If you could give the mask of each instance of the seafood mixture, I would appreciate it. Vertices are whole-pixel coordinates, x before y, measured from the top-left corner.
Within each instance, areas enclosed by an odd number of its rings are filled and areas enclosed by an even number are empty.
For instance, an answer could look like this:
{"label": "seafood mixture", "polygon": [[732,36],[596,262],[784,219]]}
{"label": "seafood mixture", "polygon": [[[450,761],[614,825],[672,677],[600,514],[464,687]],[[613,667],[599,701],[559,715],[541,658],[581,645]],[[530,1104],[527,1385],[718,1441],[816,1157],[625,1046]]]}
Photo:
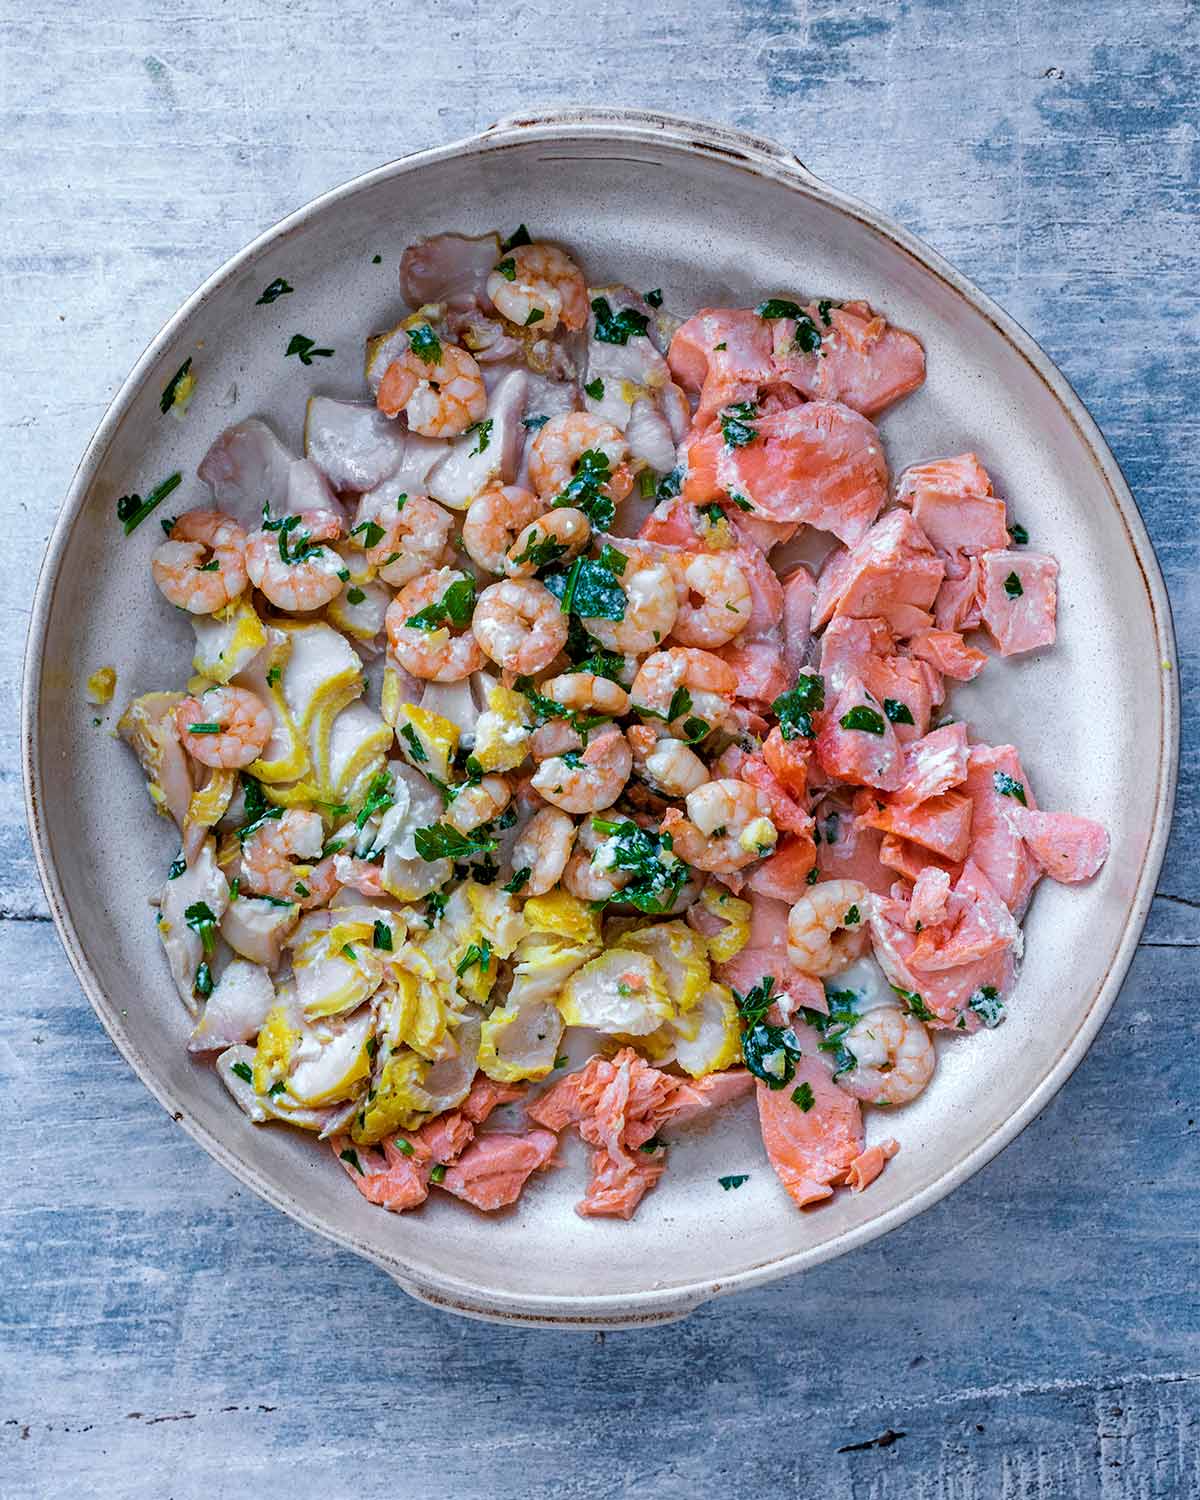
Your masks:
{"label": "seafood mixture", "polygon": [[[405,249],[398,274],[408,312],[365,342],[366,399],[308,398],[301,457],[253,417],[221,432],[197,470],[205,501],[167,520],[148,565],[159,592],[195,629],[194,676],[131,701],[118,725],[182,844],[155,901],[164,955],[193,1024],[187,1047],[208,1058],[247,1119],[312,1131],[370,1203],[403,1212],[440,1190],[485,1211],[510,1206],[573,1130],[592,1151],[580,1215],[629,1218],[665,1171],[675,1131],[754,1096],[767,1160],[797,1207],[868,1187],[896,1151],[885,1114],[918,1098],[936,1074],[937,1048],[1003,1021],[1022,950],[1021,920],[1040,877],[1083,882],[1106,860],[1107,835],[1087,818],[1040,809],[1016,747],[981,743],[946,709],[948,688],[1006,657],[1054,643],[1058,567],[1012,518],[975,453],[931,458],[891,478],[878,418],[924,381],[923,345],[862,301],[788,296],[674,317],[661,291],[590,285],[570,253],[520,228],[513,237],[440,235]],[[128,533],[181,481],[117,505]],[[286,349],[307,367],[335,352],[297,334]],[[189,361],[163,395],[164,413],[198,383]],[[280,276],[260,304],[295,290]],[[868,1144],[864,1112],[886,1121]]]}

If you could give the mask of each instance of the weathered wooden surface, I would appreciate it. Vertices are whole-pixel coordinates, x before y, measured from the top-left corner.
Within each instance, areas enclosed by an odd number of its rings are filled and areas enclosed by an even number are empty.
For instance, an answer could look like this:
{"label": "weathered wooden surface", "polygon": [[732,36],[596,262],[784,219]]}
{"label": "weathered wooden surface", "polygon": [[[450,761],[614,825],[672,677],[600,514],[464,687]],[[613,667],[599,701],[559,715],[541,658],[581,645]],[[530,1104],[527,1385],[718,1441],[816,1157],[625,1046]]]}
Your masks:
{"label": "weathered wooden surface", "polygon": [[[1195,395],[1200,15],[1189,0],[1039,4],[959,0],[699,4],[680,11],[628,3],[398,6],[109,0],[97,6],[0,2],[6,202],[0,225],[5,317],[0,453],[7,482],[9,584],[0,606],[0,1135],[0,1497],[97,1494],[109,1500],[240,1496],[273,1484],[298,1500],[379,1488],[432,1500],[488,1495],[607,1496],[1168,1497],[1200,1495],[1195,996],[1200,938],[1195,661],[1200,622],[1195,525],[1200,463]],[[786,141],[819,174],[887,208],[944,252],[1030,328],[1086,398],[1124,466],[1151,529],[1174,599],[1187,712],[1178,824],[1146,938],[1113,1016],[1077,1075],[1016,1145],[953,1197],[888,1239],[793,1282],[703,1310],[684,1325],[600,1339],[469,1325],[410,1303],[375,1269],[315,1239],[241,1190],[162,1114],[99,1030],[48,926],[23,832],[16,747],[19,658],[31,578],[69,473],[110,396],[149,337],[192,287],[251,236],[300,202],[391,155],[478,128],[504,112],[555,100],[643,103],[725,119]]]}

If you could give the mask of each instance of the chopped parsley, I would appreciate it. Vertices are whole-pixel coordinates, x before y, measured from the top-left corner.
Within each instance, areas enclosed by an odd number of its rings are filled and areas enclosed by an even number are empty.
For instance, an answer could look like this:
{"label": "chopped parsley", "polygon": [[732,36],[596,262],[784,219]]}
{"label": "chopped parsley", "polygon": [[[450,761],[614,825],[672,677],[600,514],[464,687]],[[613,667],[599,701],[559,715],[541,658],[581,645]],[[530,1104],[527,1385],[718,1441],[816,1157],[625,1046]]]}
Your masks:
{"label": "chopped parsley", "polygon": [[472,433],[477,433],[476,445],[471,449],[469,456],[473,457],[482,455],[489,448],[494,424],[494,418],[487,418],[469,426],[463,436],[468,436]]}
{"label": "chopped parsley", "polygon": [[656,492],[656,496],[659,500],[673,498],[680,494],[686,475],[685,469],[681,466],[677,466],[660,480]]}
{"label": "chopped parsley", "polygon": [[754,505],[744,496],[735,491],[729,491],[729,498],[734,505],[744,512],[754,512]]}
{"label": "chopped parsley", "polygon": [[289,342],[284,357],[298,356],[303,365],[308,366],[312,364],[314,358],[321,357],[332,357],[335,352],[332,348],[316,347],[315,341],[302,334],[294,334]]}
{"label": "chopped parsley", "polygon": [[278,820],[283,816],[284,807],[270,804],[259,782],[243,771],[241,776],[244,798],[244,810],[247,822],[237,830],[238,839],[243,842],[259,829],[268,820]]}
{"label": "chopped parsley", "polygon": [[997,770],[993,776],[993,783],[996,790],[1000,795],[1014,797],[1024,808],[1028,806],[1026,791],[1022,783],[1007,773]]}
{"label": "chopped parsley", "polygon": [[786,742],[799,738],[812,738],[815,733],[811,715],[824,708],[825,698],[824,678],[818,674],[801,673],[794,688],[779,696],[771,705],[771,709],[778,719],[781,735]]}
{"label": "chopped parsley", "polygon": [[614,315],[609,299],[599,297],[592,300],[591,305],[595,320],[594,341],[623,346],[627,344],[630,337],[646,337],[649,320],[647,316],[627,307]]}
{"label": "chopped parsley", "polygon": [[222,733],[222,725],[215,722],[199,722],[188,725],[188,733],[195,735],[210,735]]}
{"label": "chopped parsley", "polygon": [[365,1172],[355,1149],[351,1147],[339,1152],[339,1159],[346,1162],[361,1175],[365,1177]]}
{"label": "chopped parsley", "polygon": [[402,1137],[398,1136],[393,1139],[393,1144],[404,1156],[412,1156],[414,1153],[414,1147],[410,1142]]}
{"label": "chopped parsley", "polygon": [[969,1008],[977,1014],[989,1029],[997,1027],[1005,1019],[1006,1009],[995,986],[988,985],[976,990],[968,1002]]}
{"label": "chopped parsley", "polygon": [[663,293],[661,289],[657,288],[644,293],[644,301],[651,307],[656,309],[662,306],[663,300]]}
{"label": "chopped parsley", "polygon": [[545,315],[543,309],[533,308],[529,313],[525,321],[523,326],[528,327],[533,326],[544,319]]}
{"label": "chopped parsley", "polygon": [[754,440],[757,435],[756,429],[747,424],[759,416],[757,404],[751,401],[743,401],[724,408],[720,415],[721,430],[726,444],[729,448],[734,449],[746,446]]}
{"label": "chopped parsley", "polygon": [[600,449],[586,449],[573,466],[573,477],[551,503],[552,509],[567,506],[581,510],[595,529],[606,531],[612,524],[615,517],[615,503],[603,488],[612,478],[610,463],[607,455]]}
{"label": "chopped parsley", "polygon": [[360,832],[372,816],[385,811],[394,805],[395,799],[393,793],[394,789],[392,779],[387,771],[379,771],[372,779],[361,807],[355,819],[355,826]]}
{"label": "chopped parsley", "polygon": [[280,296],[293,293],[294,289],[283,277],[277,277],[270,282],[257,300],[256,305],[268,305],[274,303]]}
{"label": "chopped parsley", "polygon": [[762,1020],[775,998],[773,992],[775,981],[773,976],[767,975],[760,978],[758,982],[743,995],[735,989],[732,992],[740,1017],[752,1026]]}
{"label": "chopped parsley", "polygon": [[347,602],[352,606],[360,604],[365,600],[366,596],[363,590],[356,586],[349,589],[346,594]]}
{"label": "chopped parsley", "polygon": [[605,388],[603,380],[598,377],[593,380],[584,384],[583,389],[590,399],[597,401],[602,401],[605,393]]}
{"label": "chopped parsley", "polygon": [[[294,892],[302,898],[308,898],[311,893],[308,887],[302,881],[297,881],[294,887]],[[287,904],[290,905],[289,901]]]}
{"label": "chopped parsley", "polygon": [[812,1087],[809,1082],[804,1081],[791,1093],[791,1099],[805,1114],[811,1110],[815,1101]]}
{"label": "chopped parsley", "polygon": [[514,282],[516,277],[516,268],[515,261],[510,255],[499,262],[494,268],[495,272],[510,282]]}
{"label": "chopped parsley", "polygon": [[801,312],[796,321],[796,327],[793,343],[794,347],[805,353],[817,353],[821,346],[822,341],[820,332],[808,314]]}
{"label": "chopped parsley", "polygon": [[[268,506],[264,503],[262,530],[278,533],[278,548],[281,561],[286,564],[299,563],[323,554],[325,548],[319,543],[313,543],[310,532],[298,530],[302,518],[297,514],[271,519]],[[293,530],[297,534],[292,538]]]}
{"label": "chopped parsley", "polygon": [[673,852],[671,836],[644,829],[630,820],[616,821],[593,817],[592,828],[611,842],[609,846],[610,867],[630,872],[634,878],[614,898],[649,914],[660,914],[670,910],[687,879],[688,866]]}
{"label": "chopped parsley", "polygon": [[427,862],[445,858],[464,859],[476,854],[489,852],[497,847],[495,840],[487,836],[475,837],[463,834],[449,825],[441,822],[415,830],[414,840],[418,855]]}
{"label": "chopped parsley", "polygon": [[281,675],[281,668],[279,664],[274,664],[268,670],[266,674],[266,681],[269,686],[274,686],[278,685]]}
{"label": "chopped parsley", "polygon": [[722,1189],[726,1191],[739,1188],[748,1180],[750,1174],[731,1174],[719,1177],[717,1180]]}
{"label": "chopped parsley", "polygon": [[175,403],[182,383],[187,379],[192,361],[190,356],[173,376],[164,389],[160,398],[160,412],[165,415]]}
{"label": "chopped parsley", "polygon": [[426,631],[434,631],[449,623],[464,627],[470,622],[475,604],[475,581],[473,577],[467,577],[450,584],[441,599],[426,606],[405,621],[406,626]]}
{"label": "chopped parsley", "polygon": [[1011,599],[1019,598],[1025,593],[1020,579],[1014,570],[1004,580],[1004,587],[1006,595]]}
{"label": "chopped parsley", "polygon": [[414,762],[425,764],[428,760],[428,756],[415,730],[411,724],[403,724],[399,731],[400,735],[407,744]]}
{"label": "chopped parsley", "polygon": [[883,704],[884,711],[888,720],[894,724],[899,723],[914,725],[915,721],[911,711],[907,705],[899,700],[884,697]]}
{"label": "chopped parsley", "polygon": [[431,928],[444,914],[448,898],[447,893],[439,890],[432,893],[426,898],[426,918]]}
{"label": "chopped parsley", "polygon": [[904,1002],[910,1013],[923,1022],[928,1022],[935,1019],[934,1013],[925,1003],[922,996],[918,993],[905,990],[892,984],[891,987]]}
{"label": "chopped parsley", "polygon": [[608,559],[575,558],[568,571],[559,571],[546,575],[544,581],[546,588],[560,600],[560,612],[590,619],[624,620],[628,597],[617,579],[617,571],[612,564],[615,558],[625,559],[616,549],[608,548],[611,555]]}
{"label": "chopped parsley", "polygon": [[644,499],[649,499],[655,497],[658,481],[654,471],[650,469],[644,469],[638,476],[639,495]]}
{"label": "chopped parsley", "polygon": [[830,327],[832,322],[830,315],[830,309],[836,307],[840,307],[842,303],[824,299],[818,302],[818,315],[822,324],[826,327]]}
{"label": "chopped parsley", "polygon": [[242,1061],[237,1061],[231,1065],[231,1072],[248,1084],[253,1082],[253,1074],[249,1065]]}
{"label": "chopped parsley", "polygon": [[855,705],[839,721],[841,728],[882,736],[885,731],[885,722],[882,716],[875,710],[866,705]]}
{"label": "chopped parsley", "polygon": [[393,940],[391,930],[386,922],[376,919],[373,925],[373,945],[375,949],[389,952],[393,951]]}
{"label": "chopped parsley", "polygon": [[854,903],[847,911],[843,919],[843,926],[848,927],[861,923],[861,914],[858,906]]}
{"label": "chopped parsley", "polygon": [[522,222],[512,234],[502,242],[501,249],[506,254],[518,247],[532,243],[531,237],[526,225]]}
{"label": "chopped parsley", "polygon": [[501,888],[504,892],[516,895],[528,881],[532,872],[530,867],[523,867],[513,875],[511,880],[503,884]]}
{"label": "chopped parsley", "polygon": [[187,866],[186,861],[182,853],[171,863],[168,869],[168,879],[173,880],[180,877],[186,872]]}
{"label": "chopped parsley", "polygon": [[353,528],[349,534],[352,538],[362,532],[362,545],[365,550],[371,550],[378,546],[386,534],[385,529],[373,520],[366,520]]}
{"label": "chopped parsley", "polygon": [[755,310],[758,316],[766,320],[776,320],[785,318],[798,319],[802,314],[802,310],[798,304],[788,299],[768,299],[759,305]]}
{"label": "chopped parsley", "polygon": [[187,926],[193,930],[201,940],[203,952],[208,957],[215,951],[216,931],[216,918],[206,902],[201,901],[189,905],[185,910],[185,919]]}
{"label": "chopped parsley", "polygon": [[529,431],[537,431],[544,427],[549,420],[549,416],[544,414],[536,414],[538,415],[529,416],[522,419],[522,426]]}
{"label": "chopped parsley", "polygon": [[441,1184],[444,1180],[447,1169],[445,1164],[437,1163],[430,1169],[429,1180],[436,1184]]}
{"label": "chopped parsley", "polygon": [[1019,523],[1015,523],[1008,528],[1008,533],[1013,543],[1017,545],[1024,545],[1028,544],[1029,538],[1029,533],[1025,526]]}
{"label": "chopped parsley", "polygon": [[772,1026],[759,1019],[746,1031],[742,1039],[743,1058],[749,1071],[774,1090],[782,1089],[794,1076],[796,1063],[802,1055],[797,1037],[791,1027]]}
{"label": "chopped parsley", "polygon": [[124,534],[128,537],[161,502],[182,483],[182,474],[176,471],[149,492],[144,501],[138,493],[121,496],[116,503],[117,518],[123,525]]}
{"label": "chopped parsley", "polygon": [[438,365],[442,359],[442,344],[428,322],[417,325],[408,331],[409,349],[428,365]]}
{"label": "chopped parsley", "polygon": [[456,974],[462,978],[468,968],[477,964],[481,973],[486,973],[490,964],[491,948],[489,940],[485,938],[478,944],[473,943],[468,946],[456,967]]}
{"label": "chopped parsley", "polygon": [[206,1000],[211,996],[214,986],[211,970],[207,961],[202,961],[198,966],[194,980],[194,991]]}
{"label": "chopped parsley", "polygon": [[535,569],[541,569],[559,560],[569,550],[567,545],[551,535],[539,535],[539,527],[535,524],[530,526],[527,533],[528,539],[522,552],[513,559],[514,564],[531,563]]}

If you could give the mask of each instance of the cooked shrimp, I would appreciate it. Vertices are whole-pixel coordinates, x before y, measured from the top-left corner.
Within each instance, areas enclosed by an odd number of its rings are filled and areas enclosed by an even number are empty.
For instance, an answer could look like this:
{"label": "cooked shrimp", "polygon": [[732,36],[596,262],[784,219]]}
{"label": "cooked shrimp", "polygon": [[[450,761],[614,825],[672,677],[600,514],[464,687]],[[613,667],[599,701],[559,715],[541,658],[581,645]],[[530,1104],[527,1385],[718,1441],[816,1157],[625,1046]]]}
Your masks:
{"label": "cooked shrimp", "polygon": [[769,801],[757,788],[730,777],[709,781],[688,793],[685,799],[687,817],[672,807],[663,818],[662,830],[671,833],[675,854],[696,868],[715,873],[734,872],[770,853],[777,840],[777,832],[769,816]]}
{"label": "cooked shrimp", "polygon": [[626,597],[624,617],[619,620],[589,617],[584,622],[586,630],[608,650],[639,656],[653,650],[665,640],[675,623],[679,602],[673,572],[665,561],[640,562],[635,559],[620,578]]}
{"label": "cooked shrimp", "polygon": [[456,606],[457,595],[449,594],[452,587],[472,582],[467,574],[445,566],[411,581],[397,595],[387,609],[385,621],[390,647],[401,666],[415,677],[436,682],[458,682],[483,666],[483,653],[460,608],[458,619],[450,610]]}
{"label": "cooked shrimp", "polygon": [[536,728],[531,737],[529,745],[531,755],[535,763],[539,765],[549,758],[582,751],[585,747],[583,738],[571,724],[563,719],[555,718]]}
{"label": "cooked shrimp", "polygon": [[551,804],[575,814],[601,811],[610,806],[620,794],[630,775],[632,764],[630,748],[622,731],[614,726],[602,730],[591,738],[586,748],[580,751],[571,750],[543,761],[531,779],[531,785]]}
{"label": "cooked shrimp", "polygon": [[838,1077],[841,1085],[858,1098],[879,1104],[898,1105],[909,1102],[920,1094],[932,1077],[936,1061],[935,1050],[923,1022],[896,1006],[885,1006],[866,1012],[839,1040],[857,1059],[857,1066]]}
{"label": "cooked shrimp", "polygon": [[645,711],[666,724],[676,737],[697,738],[700,722],[712,728],[731,723],[733,700],[738,687],[738,677],[733,668],[710,652],[690,647],[672,647],[652,653],[641,665],[632,687],[632,705],[635,710]]}
{"label": "cooked shrimp", "polygon": [[524,675],[544,670],[565,646],[568,633],[568,621],[554,595],[535,579],[512,579],[491,584],[480,594],[473,616],[472,629],[479,646],[488,657],[510,673]]}
{"label": "cooked shrimp", "polygon": [[506,572],[506,556],[521,530],[537,517],[544,508],[544,503],[530,491],[514,485],[491,485],[477,496],[468,507],[462,526],[463,545],[473,561],[489,573],[501,575]]}
{"label": "cooked shrimp", "polygon": [[515,841],[512,852],[512,864],[515,872],[525,869],[530,872],[523,888],[526,894],[534,896],[543,895],[552,889],[563,875],[576,840],[576,825],[569,815],[555,807],[545,807],[535,814]]}
{"label": "cooked shrimp", "polygon": [[[617,502],[625,498],[632,487],[633,477],[627,466],[629,450],[623,434],[612,424],[581,411],[553,416],[540,430],[530,446],[528,463],[530,480],[539,495],[549,498],[562,494],[581,471],[592,475],[600,492]],[[586,466],[580,462],[589,454]]]}
{"label": "cooked shrimp", "polygon": [[338,574],[344,571],[343,561],[334,548],[319,544],[337,539],[341,531],[340,521],[327,510],[286,516],[252,533],[246,543],[246,567],[251,581],[276,608],[292,613],[303,613],[322,608],[341,592],[343,581]]}
{"label": "cooked shrimp", "polygon": [[201,764],[215,768],[239,769],[248,766],[260,756],[274,734],[275,722],[271,709],[254,693],[241,687],[224,686],[211,689],[200,697],[186,697],[175,707],[175,723],[183,747]]}
{"label": "cooked shrimp", "polygon": [[547,510],[524,529],[509,550],[505,559],[504,571],[513,577],[531,576],[547,564],[571,561],[586,548],[591,536],[591,527],[587,516],[580,510],[565,506]]}
{"label": "cooked shrimp", "polygon": [[333,857],[320,861],[324,840],[324,826],[319,813],[290,807],[278,820],[268,819],[243,843],[241,853],[241,883],[247,890],[281,900],[295,902],[304,909],[328,902],[339,882]]}
{"label": "cooked shrimp", "polygon": [[791,963],[805,973],[821,978],[838,974],[866,950],[868,938],[867,925],[872,899],[869,889],[858,881],[843,879],[820,883],[792,906],[788,921],[788,955]]}
{"label": "cooked shrimp", "polygon": [[501,775],[485,775],[478,784],[465,786],[456,794],[443,815],[444,821],[464,835],[497,817],[511,801],[512,793],[508,781]]}
{"label": "cooked shrimp", "polygon": [[[753,601],[745,574],[734,558],[718,554],[695,553],[685,559],[683,570],[689,593],[688,599],[680,606],[672,632],[674,639],[689,647],[713,648],[726,644],[741,632],[749,622]],[[698,596],[700,603],[691,602]]]}
{"label": "cooked shrimp", "polygon": [[625,713],[629,706],[629,694],[618,682],[584,671],[561,674],[540,684],[539,691],[565,708],[586,713],[607,715],[616,717]]}
{"label": "cooked shrimp", "polygon": [[652,788],[669,797],[684,797],[711,779],[710,772],[697,754],[682,741],[660,733],[652,725],[640,724],[631,726],[626,732],[632,750],[634,767],[638,773]]}
{"label": "cooked shrimp", "polygon": [[572,259],[554,245],[538,242],[513,248],[487,277],[486,294],[505,319],[522,327],[537,325],[539,333],[550,333],[561,322],[568,331],[578,331],[586,324],[588,313],[587,285],[582,272]]}
{"label": "cooked shrimp", "polygon": [[446,561],[447,548],[454,522],[450,513],[424,495],[411,494],[401,498],[399,509],[386,521],[380,516],[375,522],[384,526],[384,536],[377,545],[367,550],[367,559],[377,570],[379,578],[398,588]]}
{"label": "cooked shrimp", "polygon": [[246,555],[247,534],[233,518],[218,510],[204,509],[186,513],[173,523],[167,540],[154,551],[151,564],[154,581],[169,602],[194,614],[212,614],[243,593],[247,584]]}
{"label": "cooked shrimp", "polygon": [[423,329],[426,336],[387,366],[377,394],[377,406],[386,416],[395,417],[404,411],[411,431],[429,437],[451,437],[461,435],[473,424],[482,420],[487,413],[487,394],[479,365],[469,352],[458,346],[440,341],[425,324],[410,332],[410,339]]}
{"label": "cooked shrimp", "polygon": [[580,824],[575,849],[567,863],[562,882],[570,894],[581,900],[600,901],[614,896],[632,880],[632,872],[616,867],[613,861],[615,839],[602,836],[595,831],[590,816]]}

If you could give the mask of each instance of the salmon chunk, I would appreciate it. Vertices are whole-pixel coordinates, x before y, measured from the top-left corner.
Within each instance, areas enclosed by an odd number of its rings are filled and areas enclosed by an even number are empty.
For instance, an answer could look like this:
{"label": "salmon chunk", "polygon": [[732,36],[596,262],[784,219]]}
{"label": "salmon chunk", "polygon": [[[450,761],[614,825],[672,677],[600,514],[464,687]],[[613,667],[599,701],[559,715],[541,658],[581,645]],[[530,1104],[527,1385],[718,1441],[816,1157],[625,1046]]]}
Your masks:
{"label": "salmon chunk", "polygon": [[1016,805],[1008,810],[1009,820],[1019,833],[1040,868],[1058,882],[1073,883],[1087,880],[1094,876],[1106,861],[1109,851],[1109,838],[1103,826],[1090,819],[1062,813],[1048,813]]}
{"label": "salmon chunk", "polygon": [[[849,1180],[863,1154],[863,1132],[860,1103],[835,1084],[828,1069],[818,1060],[805,1056],[797,1063],[794,1080],[775,1091],[759,1080],[756,1088],[761,1132],[769,1160],[790,1198],[799,1207],[831,1197],[834,1185]],[[807,1084],[813,1101],[806,1111],[793,1098],[793,1093]],[[863,1187],[872,1177],[873,1160],[861,1163],[857,1177]]]}
{"label": "salmon chunk", "polygon": [[1022,916],[1039,875],[1039,867],[1013,822],[1013,808],[1023,806],[1036,810],[1034,795],[1014,746],[973,745],[969,752],[969,765],[965,789],[974,804],[970,856],[1018,919]]}
{"label": "salmon chunk", "polygon": [[887,468],[878,432],[867,419],[837,402],[817,401],[747,421],[741,425],[753,434],[742,446],[730,446],[719,422],[692,439],[687,448],[687,476],[682,494],[699,504],[727,494],[740,498],[762,514],[779,521],[801,522],[832,533],[850,547],[865,536],[887,497]]}
{"label": "salmon chunk", "polygon": [[929,664],[939,673],[959,681],[973,680],[989,661],[986,653],[966,644],[961,633],[953,630],[927,629],[916,632],[906,643],[906,650],[912,656]]}
{"label": "salmon chunk", "polygon": [[910,466],[901,475],[896,488],[896,502],[911,507],[922,494],[939,494],[952,498],[962,498],[972,496],[989,496],[994,493],[991,478],[975,454],[969,451],[955,456]]}
{"label": "salmon chunk", "polygon": [[970,797],[959,791],[948,790],[913,804],[907,804],[887,798],[880,799],[866,793],[855,801],[864,807],[858,818],[859,823],[917,844],[951,862],[963,860],[969,849],[973,805]]}
{"label": "salmon chunk", "polygon": [[861,680],[851,677],[831,709],[823,715],[816,742],[818,760],[826,774],[837,781],[873,787],[884,791],[897,790],[905,779],[904,753],[893,727],[877,701],[872,700]]}
{"label": "salmon chunk", "polygon": [[911,515],[900,507],[888,513],[867,532],[855,547],[829,555],[819,574],[812,623],[816,630],[837,614],[861,618],[875,617],[884,620],[898,636],[906,636],[933,623],[929,614],[945,574],[945,566]]}
{"label": "salmon chunk", "polygon": [[864,301],[853,301],[837,306],[823,300],[806,306],[799,336],[797,318],[774,319],[774,364],[777,375],[811,400],[834,400],[871,418],[924,383],[925,359],[922,344],[911,334],[891,326]]}
{"label": "salmon chunk", "polygon": [[951,788],[960,786],[966,779],[968,768],[968,750],[966,725],[953,723],[935,730],[907,746],[905,752],[905,781],[891,799],[892,803],[912,806],[938,796]]}
{"label": "salmon chunk", "polygon": [[520,1134],[491,1133],[477,1136],[453,1165],[449,1166],[439,1184],[444,1190],[484,1211],[490,1212],[515,1203],[530,1174],[551,1164],[558,1142],[553,1132],[542,1129]]}
{"label": "salmon chunk", "polygon": [[981,559],[981,614],[983,622],[1004,657],[1053,644],[1056,634],[1056,608],[1058,563],[1048,555],[1011,550],[985,552]]}
{"label": "salmon chunk", "polygon": [[705,309],[688,319],[674,334],[666,357],[674,380],[687,392],[699,394],[699,405],[693,421],[697,429],[706,427],[715,420],[722,407],[757,398],[759,387],[774,378],[771,326],[749,309]]}

